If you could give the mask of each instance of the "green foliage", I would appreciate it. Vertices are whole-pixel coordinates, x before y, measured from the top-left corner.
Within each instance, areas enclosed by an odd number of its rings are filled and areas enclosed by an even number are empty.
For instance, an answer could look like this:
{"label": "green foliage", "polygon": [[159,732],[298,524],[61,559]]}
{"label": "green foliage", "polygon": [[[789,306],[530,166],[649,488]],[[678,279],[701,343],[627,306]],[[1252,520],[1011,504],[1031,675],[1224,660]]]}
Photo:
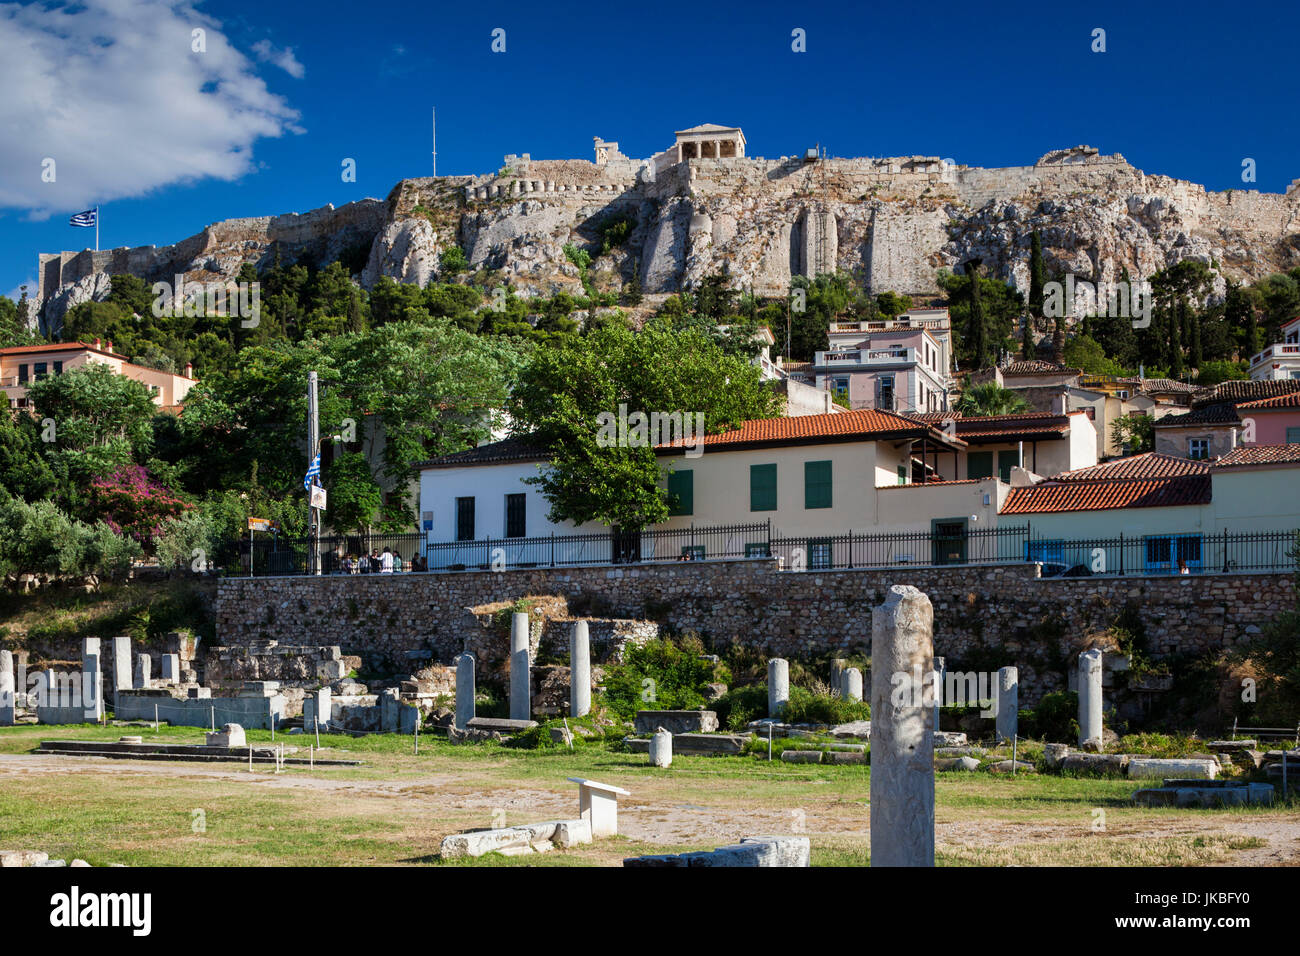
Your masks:
{"label": "green foliage", "polygon": [[[1238,644],[1228,656],[1229,662],[1246,669],[1242,674],[1256,679],[1255,701],[1236,703],[1238,715],[1254,726],[1292,726],[1300,712],[1300,596],[1295,606],[1279,612],[1272,622],[1245,642]],[[1300,533],[1298,533],[1289,555],[1296,563],[1297,594],[1300,595]],[[1239,700],[1240,694],[1233,695]]]}
{"label": "green foliage", "polygon": [[444,249],[440,254],[439,261],[440,273],[449,276],[458,274],[468,270],[470,265],[463,249],[458,246],[453,245]]}
{"label": "green foliage", "polygon": [[1002,387],[995,382],[989,382],[967,388],[962,394],[956,405],[956,410],[964,416],[975,416],[1015,414],[1031,410],[1029,402],[1016,391]]}
{"label": "green foliage", "polygon": [[742,729],[750,722],[767,716],[767,686],[765,682],[729,688],[727,692],[712,703],[709,707],[717,713],[720,725],[732,730]]}
{"label": "green foliage", "polygon": [[[936,282],[947,293],[953,325],[957,360],[964,368],[982,367],[1000,350],[1012,351],[1016,347],[1013,334],[1019,323],[1024,306],[1023,298],[1013,287],[994,279],[980,277],[978,297],[972,295],[970,274],[956,275],[946,270],[939,270]],[[972,336],[983,328],[984,346],[984,362],[976,363],[976,343]],[[983,323],[972,323],[972,309],[976,298]]]}
{"label": "green foliage", "polygon": [[706,431],[717,432],[748,419],[772,417],[779,413],[779,399],[762,383],[758,369],[741,356],[729,355],[699,329],[676,329],[668,319],[654,319],[639,334],[623,326],[608,325],[534,353],[511,394],[509,406],[515,434],[544,447],[550,456],[549,465],[533,481],[551,504],[549,520],[596,521],[633,530],[668,518],[668,503],[660,463],[649,443],[635,447],[606,446],[600,441],[601,414],[616,415],[621,404],[631,412],[703,413]]}
{"label": "green foliage", "polygon": [[1090,336],[1085,334],[1069,339],[1064,348],[1064,361],[1067,366],[1078,368],[1087,374],[1114,376],[1123,376],[1132,375],[1131,371],[1120,366],[1118,362],[1108,357],[1102,345]]}
{"label": "green foliage", "polygon": [[702,659],[703,647],[697,638],[688,637],[676,643],[665,639],[655,639],[638,646],[630,646],[625,650],[623,662],[606,667],[604,702],[614,714],[630,719],[638,710],[649,709],[661,710],[700,709],[705,706],[704,685],[720,680],[725,680],[727,675],[718,671],[710,660]]}
{"label": "green foliage", "polygon": [[30,504],[6,495],[0,495],[0,575],[31,573],[74,575],[119,573],[129,568],[131,561],[141,555],[141,548],[136,542],[114,533],[103,521],[90,524],[72,519],[51,501],[41,501]]}
{"label": "green foliage", "polygon": [[1244,363],[1223,360],[1205,361],[1199,368],[1196,382],[1198,386],[1207,387],[1231,380],[1244,380],[1248,378],[1248,373]]}
{"label": "green foliage", "polygon": [[214,519],[206,509],[194,508],[179,516],[166,521],[153,539],[154,550],[159,566],[167,568],[192,568],[196,560],[208,561],[215,557],[217,544]]}
{"label": "green foliage", "polygon": [[1075,691],[1061,691],[1045,694],[1034,709],[1021,709],[1018,718],[1019,731],[1022,735],[1054,742],[1072,742],[1078,739],[1079,728],[1077,723],[1078,707],[1078,697]]}
{"label": "green foliage", "polygon": [[834,725],[853,721],[870,719],[870,705],[864,701],[853,701],[828,694],[817,694],[799,686],[791,686],[789,700],[783,718],[789,724],[819,724]]}
{"label": "green foliage", "polygon": [[637,225],[636,217],[630,214],[621,214],[608,219],[600,226],[601,246],[601,255],[606,254],[625,243]]}
{"label": "green foliage", "polygon": [[1111,425],[1111,437],[1114,444],[1126,449],[1128,454],[1138,454],[1154,450],[1154,419],[1148,415],[1133,415],[1116,419]]}

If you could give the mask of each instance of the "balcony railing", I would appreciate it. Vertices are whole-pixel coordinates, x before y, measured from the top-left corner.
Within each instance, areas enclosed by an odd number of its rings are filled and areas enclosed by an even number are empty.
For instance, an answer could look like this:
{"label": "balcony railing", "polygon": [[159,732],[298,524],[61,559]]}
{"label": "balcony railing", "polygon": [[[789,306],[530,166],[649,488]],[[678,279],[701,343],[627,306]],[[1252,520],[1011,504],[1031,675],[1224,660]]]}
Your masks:
{"label": "balcony railing", "polygon": [[1255,365],[1267,361],[1284,358],[1300,358],[1300,344],[1281,343],[1270,346],[1251,358],[1251,364]]}

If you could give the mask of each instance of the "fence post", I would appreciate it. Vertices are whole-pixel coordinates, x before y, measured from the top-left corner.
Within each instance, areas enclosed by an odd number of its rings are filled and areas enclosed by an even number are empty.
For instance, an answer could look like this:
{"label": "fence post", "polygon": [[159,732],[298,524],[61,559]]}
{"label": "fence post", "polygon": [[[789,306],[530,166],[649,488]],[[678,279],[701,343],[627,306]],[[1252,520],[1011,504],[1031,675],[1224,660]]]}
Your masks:
{"label": "fence post", "polygon": [[1125,571],[1125,553],[1124,538],[1121,530],[1119,537],[1120,567],[1119,574],[1124,577]]}
{"label": "fence post", "polygon": [[550,537],[550,548],[551,566],[555,568],[555,534],[552,530]]}
{"label": "fence post", "polygon": [[1223,573],[1227,574],[1229,569],[1228,548],[1228,530],[1225,525],[1223,536]]}

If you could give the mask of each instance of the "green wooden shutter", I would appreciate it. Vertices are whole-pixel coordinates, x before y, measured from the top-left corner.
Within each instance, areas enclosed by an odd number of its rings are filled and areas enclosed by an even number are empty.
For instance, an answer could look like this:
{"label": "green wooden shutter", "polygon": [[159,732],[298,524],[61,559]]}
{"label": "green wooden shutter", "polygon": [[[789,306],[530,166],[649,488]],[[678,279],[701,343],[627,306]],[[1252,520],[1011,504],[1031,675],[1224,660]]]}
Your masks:
{"label": "green wooden shutter", "polygon": [[832,508],[832,461],[810,461],[805,463],[805,509],[811,509]]}
{"label": "green wooden shutter", "polygon": [[1000,479],[1004,482],[1010,483],[1010,472],[1012,467],[1019,465],[1020,461],[1018,450],[1003,450],[998,452],[998,471]]}
{"label": "green wooden shutter", "polygon": [[777,466],[774,464],[750,465],[750,511],[772,511],[777,509]]}
{"label": "green wooden shutter", "polygon": [[969,452],[967,456],[967,479],[975,479],[993,477],[993,452]]}
{"label": "green wooden shutter", "polygon": [[669,499],[669,507],[670,515],[693,515],[693,470],[684,470],[671,472],[668,476],[667,487]]}
{"label": "green wooden shutter", "polygon": [[1300,443],[1300,427],[1288,427],[1286,430],[1286,444]]}

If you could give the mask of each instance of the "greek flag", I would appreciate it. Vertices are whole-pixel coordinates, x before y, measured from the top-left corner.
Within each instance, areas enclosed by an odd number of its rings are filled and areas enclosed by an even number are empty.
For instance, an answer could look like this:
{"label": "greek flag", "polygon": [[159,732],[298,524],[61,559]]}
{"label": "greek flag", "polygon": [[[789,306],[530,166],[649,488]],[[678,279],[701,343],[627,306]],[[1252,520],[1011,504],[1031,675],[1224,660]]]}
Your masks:
{"label": "greek flag", "polygon": [[73,215],[70,219],[70,225],[77,227],[95,227],[97,224],[97,209],[92,209]]}
{"label": "greek flag", "polygon": [[317,480],[320,474],[320,457],[318,453],[312,460],[310,464],[304,480],[304,489],[309,491],[314,483],[319,483]]}

